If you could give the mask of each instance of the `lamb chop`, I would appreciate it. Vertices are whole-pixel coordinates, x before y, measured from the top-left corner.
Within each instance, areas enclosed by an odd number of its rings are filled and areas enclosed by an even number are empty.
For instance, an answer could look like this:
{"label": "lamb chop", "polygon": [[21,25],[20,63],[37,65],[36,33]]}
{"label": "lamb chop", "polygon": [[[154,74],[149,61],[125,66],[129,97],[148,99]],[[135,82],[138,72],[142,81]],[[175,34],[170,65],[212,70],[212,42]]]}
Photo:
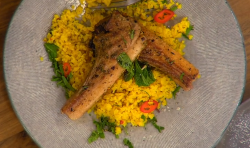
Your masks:
{"label": "lamb chop", "polygon": [[[122,16],[119,12],[114,12],[111,17],[105,19],[98,24],[103,29],[102,32],[96,32],[93,42],[95,46],[95,50],[96,60],[92,70],[88,76],[82,88],[71,97],[62,108],[62,113],[67,114],[70,119],[74,120],[79,118],[98,101],[103,94],[107,91],[123,73],[126,70],[120,66],[117,60],[117,58],[121,53],[125,52],[133,62],[137,58],[140,52],[144,49],[146,40],[145,36],[141,34],[141,28],[137,22],[132,18]],[[132,29],[134,33],[132,39],[130,33]]]}
{"label": "lamb chop", "polygon": [[146,40],[147,45],[144,50],[140,53],[138,60],[146,63],[153,67],[157,68],[158,69],[170,77],[180,86],[185,90],[187,91],[193,88],[192,84],[194,80],[198,78],[199,70],[182,56],[181,54],[174,50],[165,42],[159,37],[157,36],[152,32],[146,29],[145,27],[141,26],[142,30],[142,31],[147,38],[147,42]]}
{"label": "lamb chop", "polygon": [[[199,70],[176,51],[174,50],[165,42],[159,37],[142,25],[140,24],[143,33],[147,38],[146,42],[146,46],[140,54],[138,60],[158,69],[170,77],[180,86],[185,90],[187,91],[193,88],[192,83],[197,79],[199,72]],[[95,32],[94,36],[105,31],[103,27],[107,23],[104,21],[101,23],[97,24],[95,28]],[[128,19],[132,19],[133,18],[127,16],[126,14],[121,14]]]}

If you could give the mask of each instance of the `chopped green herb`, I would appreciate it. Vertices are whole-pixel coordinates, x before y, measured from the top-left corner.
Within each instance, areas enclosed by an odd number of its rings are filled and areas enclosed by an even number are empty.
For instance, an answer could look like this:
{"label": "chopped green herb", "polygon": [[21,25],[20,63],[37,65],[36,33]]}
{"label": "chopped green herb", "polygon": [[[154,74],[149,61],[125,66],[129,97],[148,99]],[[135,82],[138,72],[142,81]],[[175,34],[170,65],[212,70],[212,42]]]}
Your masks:
{"label": "chopped green herb", "polygon": [[192,29],[193,30],[194,30],[194,26],[192,25],[190,25],[188,29],[187,27],[186,34],[187,35],[188,35]]}
{"label": "chopped green herb", "polygon": [[60,81],[61,79],[61,78],[54,76],[53,76],[51,80],[52,81]]}
{"label": "chopped green herb", "polygon": [[148,96],[150,97],[150,96],[148,92],[144,90],[139,90],[142,91],[146,93],[147,93]]}
{"label": "chopped green herb", "polygon": [[137,60],[135,62],[135,76],[134,76],[136,84],[139,86],[148,86],[154,82],[155,80],[155,79],[150,68],[149,67],[145,68],[142,70]]}
{"label": "chopped green herb", "polygon": [[130,80],[134,77],[135,72],[134,67],[134,63],[132,63],[132,67],[131,65],[124,74],[124,78],[125,82],[126,82]]}
{"label": "chopped green herb", "polygon": [[124,80],[127,81],[131,80],[133,78],[134,74],[134,65],[127,54],[124,52],[120,54],[117,58],[117,60],[120,66],[127,70],[127,72],[125,72],[124,76]]}
{"label": "chopped green herb", "polygon": [[73,75],[71,71],[67,78],[68,82],[73,76]]}
{"label": "chopped green herb", "polygon": [[129,81],[130,80],[134,77],[134,71],[128,72],[130,71],[126,71],[124,74],[124,78],[125,82]]}
{"label": "chopped green herb", "polygon": [[63,82],[68,89],[72,91],[76,91],[75,90],[69,83],[65,77],[66,76],[62,76],[62,78]]}
{"label": "chopped green herb", "polygon": [[99,135],[97,131],[93,131],[90,137],[88,138],[88,142],[91,143],[95,141],[99,138]]}
{"label": "chopped green herb", "polygon": [[189,40],[188,36],[191,30],[194,30],[194,26],[192,25],[190,25],[189,28],[186,29],[186,33],[182,33],[183,37],[184,37]]}
{"label": "chopped green herb", "polygon": [[125,44],[127,44],[127,42],[122,35],[122,38]]}
{"label": "chopped green herb", "polygon": [[63,80],[62,82],[61,80],[57,82],[57,87],[59,86],[63,86],[62,87],[66,85],[63,84]]}
{"label": "chopped green herb", "polygon": [[66,99],[69,99],[69,90],[66,89],[65,92]]}
{"label": "chopped green herb", "polygon": [[174,11],[178,9],[178,7],[177,6],[173,6],[169,9],[172,11]]}
{"label": "chopped green herb", "polygon": [[129,71],[129,69],[130,71],[133,64],[131,60],[128,55],[124,52],[120,54],[117,58],[117,60],[120,66]]}
{"label": "chopped green herb", "polygon": [[157,120],[154,116],[152,119],[148,118],[148,121],[152,123],[155,128],[160,132],[165,129],[164,128],[164,127],[157,125],[156,121],[157,123]]}
{"label": "chopped green herb", "polygon": [[154,82],[155,80],[155,79],[151,70],[150,67],[149,67],[145,65],[144,66],[142,69],[137,60],[133,63],[132,62],[127,54],[123,52],[117,58],[117,60],[120,66],[127,70],[124,75],[124,80],[127,81],[131,80],[134,76],[135,81],[138,86],[148,86]]}
{"label": "chopped green herb", "polygon": [[131,30],[130,34],[130,38],[133,39],[134,37],[134,31],[136,30]]}
{"label": "chopped green herb", "polygon": [[66,93],[65,94],[67,99],[69,97],[68,90],[76,91],[75,90],[72,86],[71,86],[69,82],[73,76],[71,72],[67,78],[64,76],[63,65],[56,61],[55,58],[57,58],[57,50],[60,48],[54,44],[50,43],[45,43],[44,45],[49,57],[50,61],[52,62],[52,66],[54,69],[55,74],[54,77],[53,75],[51,80],[57,82],[57,86],[60,86],[66,89]]}
{"label": "chopped green herb", "polygon": [[83,86],[83,89],[85,90],[90,86]]}
{"label": "chopped green herb", "polygon": [[167,0],[163,0],[162,2],[161,0],[162,4],[167,4],[169,2]]}
{"label": "chopped green herb", "polygon": [[119,138],[118,134],[117,136],[115,133],[115,127],[116,127],[115,123],[112,123],[108,121],[110,119],[107,117],[103,117],[103,115],[100,119],[100,121],[93,121],[93,122],[96,126],[96,130],[92,132],[92,133],[88,139],[88,142],[91,143],[95,141],[100,137],[101,138],[105,138],[104,130],[105,132],[106,130],[113,133],[114,134],[115,134],[116,138]]}
{"label": "chopped green herb", "polygon": [[45,43],[44,45],[47,52],[49,56],[49,58],[51,62],[55,61],[55,59],[57,56],[57,51],[59,47],[54,44],[49,43]]}
{"label": "chopped green herb", "polygon": [[103,127],[103,125],[96,121],[92,122],[95,124],[97,129],[96,130],[96,131],[98,134],[100,138],[105,138]]}
{"label": "chopped green herb", "polygon": [[124,145],[125,145],[129,147],[129,148],[133,148],[133,144],[126,138],[125,137],[123,141]]}
{"label": "chopped green herb", "polygon": [[126,135],[128,135],[128,130],[127,126],[124,126],[123,128]]}
{"label": "chopped green herb", "polygon": [[73,76],[72,72],[71,71],[68,77],[71,79]]}
{"label": "chopped green herb", "polygon": [[189,40],[188,36],[186,34],[182,33],[182,36],[187,39]]}
{"label": "chopped green herb", "polygon": [[141,115],[141,117],[145,122],[146,118],[144,115]]}
{"label": "chopped green herb", "polygon": [[179,91],[181,87],[179,86],[177,86],[173,92],[172,93],[172,94],[175,100],[176,95]]}
{"label": "chopped green herb", "polygon": [[183,80],[183,78],[185,74],[184,71],[182,74],[181,72],[180,79],[182,82]]}
{"label": "chopped green herb", "polygon": [[63,65],[61,64],[59,64],[59,69],[61,74],[63,75],[64,73],[63,69]]}

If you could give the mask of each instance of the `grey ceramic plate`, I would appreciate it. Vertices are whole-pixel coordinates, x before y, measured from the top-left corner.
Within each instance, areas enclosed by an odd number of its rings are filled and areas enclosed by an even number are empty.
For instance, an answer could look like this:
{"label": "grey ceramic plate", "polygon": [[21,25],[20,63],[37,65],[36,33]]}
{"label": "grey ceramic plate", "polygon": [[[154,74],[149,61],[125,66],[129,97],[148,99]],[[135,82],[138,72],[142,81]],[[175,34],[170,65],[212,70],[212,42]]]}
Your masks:
{"label": "grey ceramic plate", "polygon": [[[12,104],[18,116],[24,127],[38,145],[42,147],[58,148],[69,147],[123,147],[122,140],[124,136],[127,136],[132,142],[136,148],[141,147],[156,147],[201,148],[212,147],[218,140],[231,119],[241,99],[244,88],[245,80],[245,59],[244,48],[240,31],[235,18],[226,1],[222,0],[179,0],[183,5],[183,9],[178,11],[178,17],[188,16],[190,21],[195,25],[195,30],[193,31],[194,39],[188,43],[185,50],[187,59],[193,63],[201,71],[201,78],[194,83],[194,89],[188,92],[181,92],[178,96],[176,100],[171,100],[168,105],[170,111],[162,112],[157,115],[159,125],[163,125],[165,129],[162,133],[158,133],[151,125],[147,126],[147,129],[135,127],[129,127],[129,135],[122,135],[117,140],[112,134],[107,133],[105,139],[101,139],[91,144],[87,144],[87,139],[94,128],[91,116],[87,115],[76,121],[73,121],[60,113],[60,109],[66,101],[62,89],[57,87],[50,79],[53,74],[50,63],[43,45],[43,39],[48,31],[54,14],[60,14],[62,10],[77,2],[77,0],[23,0],[16,12],[9,27],[8,33],[6,38],[4,54],[4,68],[7,87]],[[39,58],[41,56],[45,57],[45,61],[41,62]],[[180,106],[180,110],[175,109]]]}

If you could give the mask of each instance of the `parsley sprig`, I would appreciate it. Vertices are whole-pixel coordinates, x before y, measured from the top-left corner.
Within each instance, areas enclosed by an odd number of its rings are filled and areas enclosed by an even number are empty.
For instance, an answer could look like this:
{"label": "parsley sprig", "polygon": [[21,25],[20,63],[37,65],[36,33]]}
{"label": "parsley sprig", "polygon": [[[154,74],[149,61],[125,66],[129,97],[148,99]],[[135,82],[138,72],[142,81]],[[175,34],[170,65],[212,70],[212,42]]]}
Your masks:
{"label": "parsley sprig", "polygon": [[164,127],[157,125],[156,121],[157,123],[157,120],[154,116],[151,120],[149,117],[148,121],[149,119],[149,123],[150,121],[154,127],[160,132],[165,129]]}
{"label": "parsley sprig", "polygon": [[57,58],[57,52],[59,48],[59,47],[54,44],[50,43],[45,43],[44,45],[49,57],[49,59],[52,63],[52,68],[53,66],[55,74],[54,77],[53,75],[51,80],[57,82],[57,86],[62,86],[66,91],[66,97],[69,98],[68,92],[71,90],[71,91],[75,91],[75,89],[71,86],[69,82],[73,76],[71,72],[66,78],[64,75],[63,66],[59,62],[54,59]]}
{"label": "parsley sprig", "polygon": [[191,30],[194,30],[194,26],[192,25],[190,25],[189,28],[186,29],[186,33],[182,33],[182,36],[189,40],[189,37],[188,36]]}
{"label": "parsley sprig", "polygon": [[133,144],[126,138],[125,137],[123,141],[124,145],[125,145],[129,147],[129,148],[133,148]]}
{"label": "parsley sprig", "polygon": [[164,0],[160,2],[162,2],[162,4],[168,4],[168,0]]}
{"label": "parsley sprig", "polygon": [[130,34],[130,38],[133,39],[134,38],[135,30],[131,30]]}
{"label": "parsley sprig", "polygon": [[171,11],[175,11],[179,8],[177,6],[173,6],[170,8]]}
{"label": "parsley sprig", "polygon": [[88,142],[91,143],[95,141],[99,138],[105,138],[105,136],[104,131],[108,131],[113,133],[114,134],[115,134],[116,138],[119,138],[118,134],[117,136],[115,133],[115,127],[116,127],[115,123],[113,123],[109,122],[109,118],[107,117],[103,117],[103,115],[100,119],[100,121],[96,121],[94,120],[93,122],[96,126],[96,130],[95,130],[90,134],[92,135],[88,138]]}
{"label": "parsley sprig", "polygon": [[149,66],[145,65],[143,67],[145,68],[141,68],[139,63],[136,59],[135,64],[135,76],[134,76],[136,84],[139,86],[148,86],[153,83],[156,79],[155,79],[151,70]]}
{"label": "parsley sprig", "polygon": [[[156,117],[151,118],[153,119],[147,118],[147,122],[150,123],[160,132],[165,129],[164,127],[160,126],[157,124],[157,120]],[[146,117],[143,115],[140,117],[145,121],[146,121]]]}
{"label": "parsley sprig", "polygon": [[155,79],[151,70],[149,66],[145,65],[142,68],[140,65],[138,61],[136,59],[134,63],[133,63],[127,54],[123,52],[118,56],[117,60],[120,66],[127,70],[124,75],[124,80],[127,81],[131,80],[134,76],[135,81],[138,86],[148,86],[154,82],[155,80]]}
{"label": "parsley sprig", "polygon": [[172,93],[174,100],[176,96],[176,95],[179,91],[181,87],[179,86],[178,85]]}

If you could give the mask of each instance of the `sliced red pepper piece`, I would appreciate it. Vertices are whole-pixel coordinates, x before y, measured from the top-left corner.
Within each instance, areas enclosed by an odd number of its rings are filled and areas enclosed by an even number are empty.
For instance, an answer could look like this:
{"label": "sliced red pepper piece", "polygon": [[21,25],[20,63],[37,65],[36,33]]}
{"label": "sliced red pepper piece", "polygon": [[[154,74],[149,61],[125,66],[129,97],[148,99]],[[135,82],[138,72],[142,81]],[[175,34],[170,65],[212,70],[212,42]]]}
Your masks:
{"label": "sliced red pepper piece", "polygon": [[170,10],[166,9],[163,10],[155,15],[154,18],[155,21],[159,23],[163,23],[162,24],[167,22],[168,21],[174,16],[174,12]]}
{"label": "sliced red pepper piece", "polygon": [[120,120],[120,124],[123,124],[125,122],[122,120]]}
{"label": "sliced red pepper piece", "polygon": [[70,74],[71,70],[71,67],[69,63],[63,63],[63,69],[65,78],[66,77]]}
{"label": "sliced red pepper piece", "polygon": [[141,112],[145,113],[149,113],[155,110],[158,106],[158,102],[154,100],[153,99],[153,104],[152,105],[148,104],[150,102],[148,101],[144,102],[141,107],[141,109],[140,107]]}

